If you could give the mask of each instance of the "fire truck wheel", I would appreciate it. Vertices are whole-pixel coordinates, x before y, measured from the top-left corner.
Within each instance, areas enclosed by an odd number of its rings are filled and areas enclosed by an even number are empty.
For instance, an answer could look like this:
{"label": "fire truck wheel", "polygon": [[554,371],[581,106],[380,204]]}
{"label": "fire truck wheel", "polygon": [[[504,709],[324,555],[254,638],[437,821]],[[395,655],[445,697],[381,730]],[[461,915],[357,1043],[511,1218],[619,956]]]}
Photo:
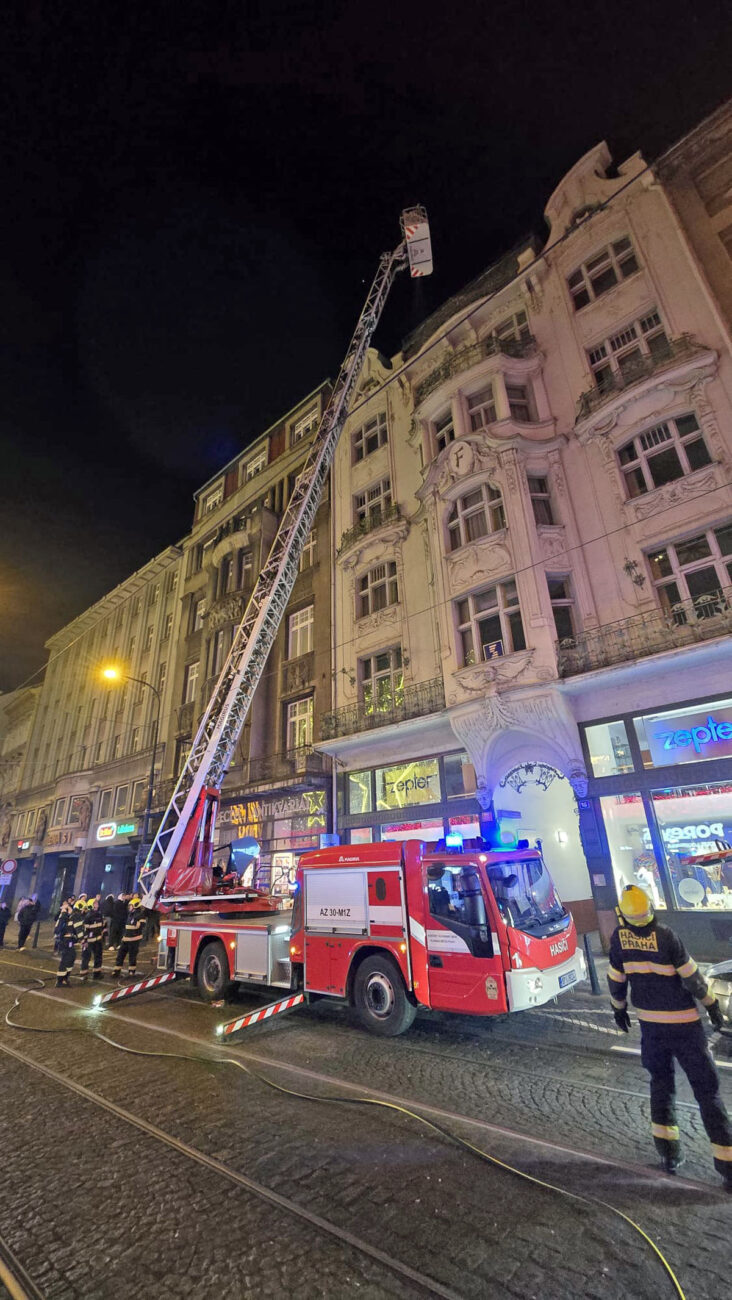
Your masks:
{"label": "fire truck wheel", "polygon": [[362,1024],[372,1032],[384,1036],[395,1036],[404,1032],[411,1026],[416,1014],[416,1008],[408,999],[401,973],[395,961],[387,955],[376,954],[365,959],[356,972],[353,988],[353,1000]]}
{"label": "fire truck wheel", "polygon": [[206,1002],[215,1002],[223,998],[230,983],[229,969],[227,955],[223,943],[219,940],[215,940],[205,946],[198,959],[196,969],[196,976],[198,989],[201,996]]}

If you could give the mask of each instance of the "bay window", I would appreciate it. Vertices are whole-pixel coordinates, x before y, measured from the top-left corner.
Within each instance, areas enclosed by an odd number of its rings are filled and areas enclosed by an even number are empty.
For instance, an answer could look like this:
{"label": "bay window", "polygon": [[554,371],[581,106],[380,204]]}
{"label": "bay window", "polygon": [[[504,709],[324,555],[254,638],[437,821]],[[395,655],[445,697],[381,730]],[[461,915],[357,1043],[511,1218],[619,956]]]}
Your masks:
{"label": "bay window", "polygon": [[618,460],[629,497],[637,497],[711,463],[711,458],[694,413],[685,413],[639,433],[617,451]]}
{"label": "bay window", "polygon": [[448,519],[449,546],[452,551],[506,527],[501,491],[486,483],[456,501]]}
{"label": "bay window", "polygon": [[525,649],[526,645],[515,579],[511,579],[475,593],[457,602],[455,606],[460,647],[463,666],[477,663]]}

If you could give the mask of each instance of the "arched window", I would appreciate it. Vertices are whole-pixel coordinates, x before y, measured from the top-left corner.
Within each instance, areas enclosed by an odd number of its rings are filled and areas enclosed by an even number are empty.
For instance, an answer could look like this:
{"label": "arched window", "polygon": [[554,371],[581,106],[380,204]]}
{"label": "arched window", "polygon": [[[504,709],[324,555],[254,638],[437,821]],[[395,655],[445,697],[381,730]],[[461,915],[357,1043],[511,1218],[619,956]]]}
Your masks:
{"label": "arched window", "polygon": [[506,524],[501,492],[490,484],[485,483],[456,501],[449,516],[448,527],[451,551],[494,532],[504,529]]}

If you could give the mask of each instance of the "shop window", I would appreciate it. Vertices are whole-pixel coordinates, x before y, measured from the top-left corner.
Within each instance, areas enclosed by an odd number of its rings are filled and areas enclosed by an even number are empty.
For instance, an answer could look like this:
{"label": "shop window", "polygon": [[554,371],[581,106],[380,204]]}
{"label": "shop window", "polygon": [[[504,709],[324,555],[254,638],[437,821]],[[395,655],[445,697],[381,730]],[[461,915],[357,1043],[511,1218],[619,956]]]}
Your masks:
{"label": "shop window", "polygon": [[481,431],[497,421],[495,398],[492,385],[468,397],[468,409],[471,431]]}
{"label": "shop window", "polygon": [[448,818],[448,826],[450,832],[460,834],[463,840],[480,838],[481,834],[481,830],[479,818],[468,815]]}
{"label": "shop window", "polygon": [[348,810],[349,814],[372,812],[371,773],[368,769],[364,771],[348,773],[347,778],[348,800]]}
{"label": "shop window", "polygon": [[365,713],[370,714],[389,711],[400,706],[404,698],[404,680],[401,647],[396,647],[370,656],[359,661],[359,691],[362,705]]}
{"label": "shop window", "polygon": [[444,826],[441,818],[382,825],[380,829],[380,835],[382,842],[418,839],[428,842],[434,842],[442,839],[444,835]]}
{"label": "shop window", "polygon": [[396,562],[390,561],[375,566],[359,578],[358,593],[357,618],[361,618],[379,611],[399,601]]}
{"label": "shop window", "polygon": [[516,585],[513,579],[476,593],[456,603],[456,611],[463,667],[524,649],[526,645]]}
{"label": "shop window", "polygon": [[534,518],[537,525],[551,525],[555,523],[551,502],[548,479],[545,477],[528,475],[527,479]]}
{"label": "shop window", "polygon": [[501,492],[490,484],[486,483],[456,501],[448,518],[448,530],[450,550],[454,551],[467,544],[478,540],[493,532],[501,531],[506,525]]}
{"label": "shop window", "polygon": [[388,810],[428,803],[439,803],[441,798],[438,762],[436,758],[425,758],[402,764],[375,770],[376,790],[376,806],[378,810]]}
{"label": "shop window", "polygon": [[732,698],[634,718],[634,724],[640,747],[644,766],[649,768],[710,759],[732,757]]}
{"label": "shop window", "polygon": [[625,723],[618,720],[584,727],[584,731],[592,772],[595,777],[614,776],[633,771],[633,763]]}
{"label": "shop window", "polygon": [[[672,616],[677,624],[684,625],[691,619],[712,618],[728,610],[729,603],[724,594],[732,583],[732,521],[721,526],[651,552],[647,558],[661,608]],[[681,602],[693,602],[693,607],[685,606]]]}
{"label": "shop window", "polygon": [[675,901],[679,908],[711,912],[732,910],[732,783],[713,784],[671,788],[653,791],[651,797],[662,840]]}
{"label": "shop window", "polygon": [[445,792],[447,799],[464,798],[475,791],[475,774],[474,769],[466,752],[444,755],[443,766],[445,786]]}
{"label": "shop window", "polygon": [[578,268],[567,281],[575,312],[601,296],[622,280],[627,278],[639,270],[638,264],[632,244],[627,236],[610,245]]}
{"label": "shop window", "polygon": [[447,446],[455,440],[455,431],[452,411],[449,410],[433,422],[433,436],[435,448],[435,455],[439,455]]}
{"label": "shop window", "polygon": [[587,354],[596,386],[601,392],[610,391],[626,382],[631,382],[636,375],[644,373],[643,362],[648,358],[662,360],[670,355],[668,337],[658,312],[654,310],[645,316],[627,325],[617,333],[597,343]]}
{"label": "shop window", "polygon": [[663,909],[665,904],[659,867],[652,845],[651,835],[641,793],[625,793],[616,795],[601,796],[600,803],[609,847],[615,885],[618,897],[626,886],[636,884],[645,889],[653,901],[656,909]]}
{"label": "shop window", "polygon": [[349,832],[349,841],[352,845],[363,844],[368,844],[373,842],[373,828],[367,827],[365,828],[352,828]]}
{"label": "shop window", "polygon": [[352,436],[352,451],[353,463],[358,463],[387,443],[388,434],[386,412],[380,412],[354,432]]}
{"label": "shop window", "polygon": [[689,412],[648,429],[636,436],[618,450],[618,459],[629,497],[634,498],[682,477],[712,462],[695,416]]}

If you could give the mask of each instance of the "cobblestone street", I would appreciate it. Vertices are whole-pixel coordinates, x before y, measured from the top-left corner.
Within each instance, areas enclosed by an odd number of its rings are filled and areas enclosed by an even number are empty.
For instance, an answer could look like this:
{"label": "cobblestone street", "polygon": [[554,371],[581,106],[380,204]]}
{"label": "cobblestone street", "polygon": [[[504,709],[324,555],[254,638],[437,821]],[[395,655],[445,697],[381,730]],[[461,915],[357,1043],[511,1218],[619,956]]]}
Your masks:
{"label": "cobblestone street", "polygon": [[[4,1018],[20,988],[42,979],[9,1017],[20,1024],[64,1032],[33,1033],[3,1025],[0,1037],[4,1105],[0,1135],[4,1156],[2,1236],[48,1300],[77,1297],[270,1296],[445,1296],[561,1300],[567,1297],[673,1297],[675,1288],[647,1243],[608,1208],[586,1206],[492,1164],[398,1110],[351,1103],[366,1096],[410,1108],[513,1168],[615,1207],[638,1222],[670,1260],[688,1300],[716,1300],[726,1293],[732,1208],[713,1171],[705,1134],[685,1082],[680,1083],[679,1120],[688,1158],[682,1177],[668,1179],[656,1169],[650,1136],[646,1077],[637,1056],[637,1029],[629,1040],[616,1034],[605,1001],[581,990],[557,1004],[498,1023],[423,1015],[403,1038],[379,1041],[361,1030],[347,1009],[324,1003],[249,1031],[237,1044],[219,1048],[213,1031],[228,1011],[203,1005],[185,982],[97,1014],[89,1011],[92,989],[53,990],[51,954],[41,948],[29,953],[0,952],[0,1009]],[[732,1101],[732,1070],[722,1058],[723,1093]],[[236,1006],[253,1007],[263,1000],[242,994]],[[232,1061],[290,1091],[276,1090]]]}

